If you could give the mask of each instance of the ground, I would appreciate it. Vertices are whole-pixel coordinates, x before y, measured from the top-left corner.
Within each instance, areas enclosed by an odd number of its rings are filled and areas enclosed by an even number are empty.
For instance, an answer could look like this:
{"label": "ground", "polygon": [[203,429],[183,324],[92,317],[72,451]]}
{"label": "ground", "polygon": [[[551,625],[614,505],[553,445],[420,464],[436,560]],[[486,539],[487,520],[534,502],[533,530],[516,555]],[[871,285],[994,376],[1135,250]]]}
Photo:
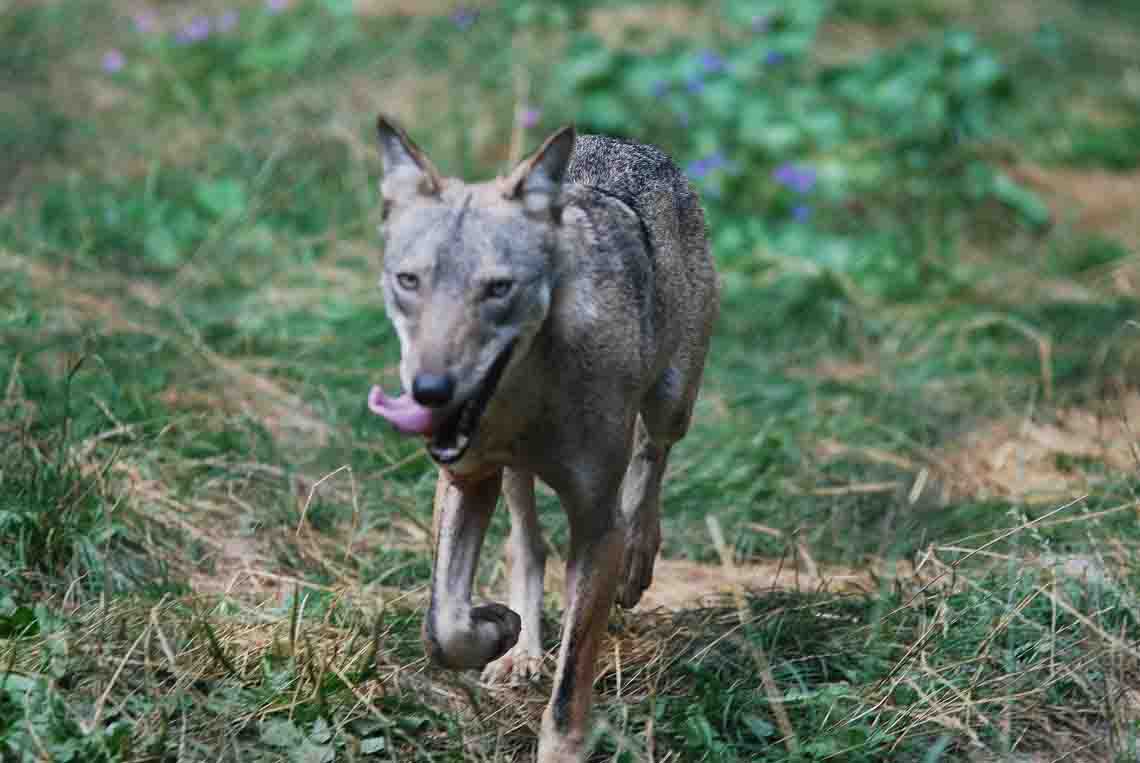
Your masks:
{"label": "ground", "polygon": [[[7,2],[0,18],[0,653],[0,758],[18,760],[528,760],[550,681],[505,690],[426,666],[418,633],[430,563],[432,467],[421,449],[365,410],[368,387],[396,383],[397,346],[379,300],[378,165],[370,130],[377,111],[395,114],[446,171],[487,177],[564,122],[658,142],[679,160],[705,199],[725,300],[692,432],[676,449],[665,492],[664,542],[653,586],[633,612],[614,611],[599,668],[596,761],[1136,761],[1140,738],[1137,476],[1140,463],[1140,214],[1140,16],[1128,1],[987,3],[963,0],[724,3],[715,13],[692,4],[363,2],[115,3]],[[555,651],[567,526],[551,493],[539,497],[549,541],[547,647]],[[497,513],[482,563],[478,595],[503,600],[506,512]]]}

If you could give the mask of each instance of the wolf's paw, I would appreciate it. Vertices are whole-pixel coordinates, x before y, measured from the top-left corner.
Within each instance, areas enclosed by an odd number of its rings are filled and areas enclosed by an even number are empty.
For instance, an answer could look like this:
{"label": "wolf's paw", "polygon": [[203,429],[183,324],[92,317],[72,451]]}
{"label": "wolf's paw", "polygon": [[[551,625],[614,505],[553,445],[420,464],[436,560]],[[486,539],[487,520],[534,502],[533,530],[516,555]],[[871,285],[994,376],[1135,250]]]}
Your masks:
{"label": "wolf's paw", "polygon": [[534,653],[519,643],[504,655],[486,666],[482,674],[482,681],[486,684],[520,686],[536,681],[541,677],[544,660],[544,656],[542,652]]}
{"label": "wolf's paw", "polygon": [[491,650],[492,655],[491,659],[496,660],[509,651],[517,644],[521,630],[521,619],[518,614],[505,605],[497,603],[491,603],[478,606],[471,610],[471,618],[478,632],[485,633],[488,626],[496,632],[492,636],[495,644]]}
{"label": "wolf's paw", "polygon": [[587,730],[581,722],[566,729],[559,730],[552,720],[551,709],[549,705],[544,713],[537,754],[537,763],[583,763],[586,751],[585,739]]}
{"label": "wolf's paw", "polygon": [[660,544],[660,526],[655,526],[652,531],[633,536],[632,541],[625,554],[623,572],[619,582],[617,593],[617,601],[623,608],[630,609],[637,605],[645,590],[651,585],[655,560]]}

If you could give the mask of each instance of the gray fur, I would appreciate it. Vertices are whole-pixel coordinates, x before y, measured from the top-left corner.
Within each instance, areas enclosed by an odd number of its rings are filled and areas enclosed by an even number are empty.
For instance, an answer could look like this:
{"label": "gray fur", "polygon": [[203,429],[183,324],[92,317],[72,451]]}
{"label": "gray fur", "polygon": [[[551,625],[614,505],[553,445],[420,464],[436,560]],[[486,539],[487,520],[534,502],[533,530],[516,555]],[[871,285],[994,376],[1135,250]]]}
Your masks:
{"label": "gray fur", "polygon": [[[504,349],[513,346],[509,361],[462,458],[441,468],[434,509],[436,546],[431,601],[423,632],[430,657],[447,667],[483,669],[486,680],[530,679],[543,663],[540,628],[545,552],[534,508],[535,476],[555,489],[568,516],[571,531],[563,634],[552,699],[544,716],[538,758],[541,763],[581,761],[592,697],[593,665],[612,601],[633,608],[649,584],[660,540],[658,504],[668,453],[688,429],[718,308],[718,287],[701,206],[688,182],[665,154],[653,147],[562,129],[507,177],[473,184],[441,176],[401,129],[382,116],[379,125],[386,211],[383,287],[386,305],[401,341],[401,378],[407,390],[418,372],[451,373],[456,381],[455,407],[474,396]],[[497,604],[472,606],[471,587],[486,526],[502,491],[510,510],[511,610]],[[490,298],[495,280],[512,282],[509,299]]]}

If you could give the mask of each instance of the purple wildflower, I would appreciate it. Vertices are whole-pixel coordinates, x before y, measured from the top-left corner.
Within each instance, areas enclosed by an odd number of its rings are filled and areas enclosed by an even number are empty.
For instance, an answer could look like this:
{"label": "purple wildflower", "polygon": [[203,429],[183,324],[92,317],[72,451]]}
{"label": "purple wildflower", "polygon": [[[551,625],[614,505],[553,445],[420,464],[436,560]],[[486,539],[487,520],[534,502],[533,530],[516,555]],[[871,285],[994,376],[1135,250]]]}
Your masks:
{"label": "purple wildflower", "polygon": [[707,175],[709,170],[704,159],[698,159],[686,165],[686,173],[691,177],[695,179],[700,179]]}
{"label": "purple wildflower", "polygon": [[689,163],[686,169],[688,174],[695,179],[700,179],[706,176],[713,171],[722,167],[725,165],[725,157],[721,151],[717,151],[712,154]]}
{"label": "purple wildflower", "polygon": [[541,115],[541,110],[533,107],[525,107],[522,111],[519,117],[519,124],[525,129],[531,129],[538,125]]}
{"label": "purple wildflower", "polygon": [[271,13],[277,13],[287,9],[290,3],[290,0],[266,0],[265,5],[266,9]]}
{"label": "purple wildflower", "polygon": [[668,81],[659,79],[653,82],[651,86],[651,93],[654,97],[659,98],[663,97],[668,93],[670,85]]}
{"label": "purple wildflower", "polygon": [[118,73],[124,68],[126,61],[124,54],[119,49],[112,49],[105,53],[102,60],[102,67],[104,71],[110,74]]}
{"label": "purple wildflower", "polygon": [[211,22],[208,17],[198,16],[189,23],[180,29],[176,34],[176,41],[182,44],[189,44],[203,41],[209,37],[211,32]]}
{"label": "purple wildflower", "polygon": [[706,73],[717,73],[725,70],[726,66],[724,58],[716,52],[712,50],[704,50],[699,55],[699,62]]}
{"label": "purple wildflower", "polygon": [[797,204],[792,209],[792,216],[795,221],[802,223],[807,222],[810,218],[812,211],[811,206],[804,204]]}
{"label": "purple wildflower", "polygon": [[800,169],[796,182],[792,184],[792,188],[799,193],[804,194],[810,193],[816,184],[817,176],[816,171],[810,167],[805,167]]}
{"label": "purple wildflower", "polygon": [[789,163],[784,163],[774,170],[772,176],[776,182],[800,194],[807,194],[814,188],[817,178],[817,173],[813,168],[805,166],[799,166]]}
{"label": "purple wildflower", "polygon": [[777,183],[790,186],[794,181],[798,173],[796,167],[789,163],[784,163],[779,166],[773,171],[772,176]]}
{"label": "purple wildflower", "polygon": [[223,33],[231,31],[237,26],[239,19],[238,12],[230,10],[224,13],[216,19],[216,23],[218,30]]}
{"label": "purple wildflower", "polygon": [[135,30],[140,33],[146,34],[155,31],[157,27],[157,16],[152,10],[144,9],[133,14],[132,19]]}
{"label": "purple wildflower", "polygon": [[772,50],[773,51],[768,51],[765,57],[765,63],[772,66],[780,64],[786,59],[786,55],[780,51]]}
{"label": "purple wildflower", "polygon": [[477,19],[479,14],[478,10],[472,9],[465,7],[460,7],[451,14],[451,21],[460,31],[465,31],[471,27]]}
{"label": "purple wildflower", "polygon": [[700,93],[704,88],[705,84],[699,76],[695,76],[686,81],[686,88],[689,93],[694,94]]}

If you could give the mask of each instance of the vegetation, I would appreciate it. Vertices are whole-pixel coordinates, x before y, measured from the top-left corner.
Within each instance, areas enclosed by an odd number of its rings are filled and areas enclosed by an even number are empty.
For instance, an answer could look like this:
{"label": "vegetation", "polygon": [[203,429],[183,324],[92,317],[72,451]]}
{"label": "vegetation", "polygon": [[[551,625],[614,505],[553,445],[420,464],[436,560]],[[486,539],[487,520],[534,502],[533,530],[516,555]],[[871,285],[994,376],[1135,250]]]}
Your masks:
{"label": "vegetation", "polygon": [[[548,685],[502,690],[426,666],[418,635],[427,578],[433,469],[416,444],[389,431],[363,404],[372,382],[394,383],[397,348],[379,299],[374,115],[394,113],[448,173],[484,177],[504,170],[561,123],[656,142],[675,156],[703,194],[724,286],[724,307],[693,432],[677,449],[666,492],[664,557],[647,606],[613,614],[599,689],[597,761],[1131,761],[1140,758],[1139,372],[1140,240],[1140,14],[1128,0],[918,0],[724,0],[719,3],[503,2],[469,7],[376,0],[253,0],[234,6],[0,1],[0,658],[0,761],[491,761],[528,759]],[[541,504],[551,546],[548,646],[555,647],[565,523],[548,493]],[[498,512],[479,585],[501,600],[506,513]]]}

